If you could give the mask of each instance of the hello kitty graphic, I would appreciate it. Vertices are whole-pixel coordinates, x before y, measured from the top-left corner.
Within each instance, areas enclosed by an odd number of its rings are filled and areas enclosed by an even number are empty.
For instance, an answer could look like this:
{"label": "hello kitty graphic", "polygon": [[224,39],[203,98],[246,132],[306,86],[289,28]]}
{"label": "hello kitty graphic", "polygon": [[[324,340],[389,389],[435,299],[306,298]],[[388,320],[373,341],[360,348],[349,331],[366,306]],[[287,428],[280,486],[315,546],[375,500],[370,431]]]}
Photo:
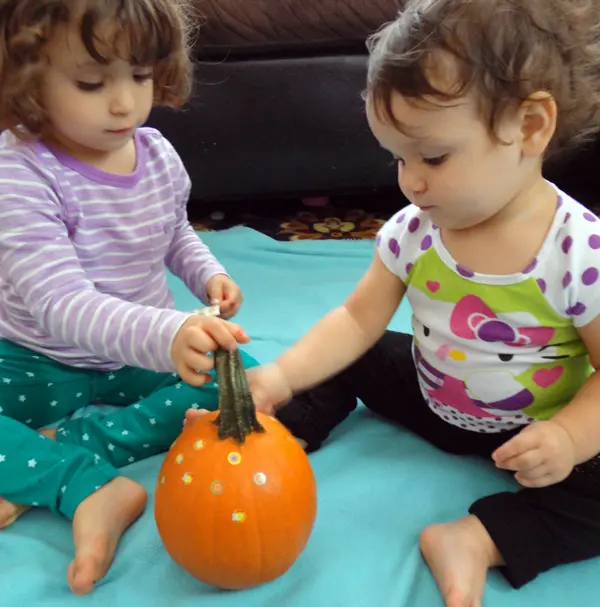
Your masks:
{"label": "hello kitty graphic", "polygon": [[435,300],[435,320],[430,327],[423,322],[419,309],[431,308],[431,300],[419,289],[409,287],[409,297],[414,310],[413,327],[415,335],[414,356],[420,383],[430,405],[448,421],[464,427],[488,430],[499,430],[530,422],[532,418],[523,411],[535,402],[535,385],[539,389],[548,389],[559,380],[565,371],[559,360],[565,358],[551,342],[555,334],[554,328],[541,326],[535,317],[528,313],[496,314],[478,295],[470,294],[463,297],[455,304]]}

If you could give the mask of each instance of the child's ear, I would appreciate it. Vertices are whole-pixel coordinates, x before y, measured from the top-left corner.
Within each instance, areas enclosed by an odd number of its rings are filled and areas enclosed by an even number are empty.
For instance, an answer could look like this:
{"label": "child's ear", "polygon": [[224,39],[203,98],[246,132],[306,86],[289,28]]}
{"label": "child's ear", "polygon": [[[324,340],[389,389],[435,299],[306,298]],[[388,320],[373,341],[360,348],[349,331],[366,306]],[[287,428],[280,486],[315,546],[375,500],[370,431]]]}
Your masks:
{"label": "child's ear", "polygon": [[540,157],[544,155],[552,138],[555,134],[557,118],[557,107],[554,98],[546,92],[536,92],[523,102],[520,108],[521,126],[521,145],[523,155],[527,157]]}

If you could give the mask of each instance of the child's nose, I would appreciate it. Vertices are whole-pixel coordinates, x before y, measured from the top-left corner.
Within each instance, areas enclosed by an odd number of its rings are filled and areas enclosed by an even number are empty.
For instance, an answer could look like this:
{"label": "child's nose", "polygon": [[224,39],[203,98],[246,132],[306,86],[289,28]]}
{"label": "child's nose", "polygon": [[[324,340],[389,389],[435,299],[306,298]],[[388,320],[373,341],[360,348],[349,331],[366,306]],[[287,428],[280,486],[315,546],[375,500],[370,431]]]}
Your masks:
{"label": "child's nose", "polygon": [[399,164],[398,171],[398,180],[399,186],[403,193],[411,200],[417,195],[423,194],[427,188],[426,183],[420,174],[419,170],[410,166]]}
{"label": "child's nose", "polygon": [[125,115],[130,113],[133,111],[135,102],[133,93],[128,86],[119,86],[114,89],[111,100],[110,110],[112,114],[119,115]]}

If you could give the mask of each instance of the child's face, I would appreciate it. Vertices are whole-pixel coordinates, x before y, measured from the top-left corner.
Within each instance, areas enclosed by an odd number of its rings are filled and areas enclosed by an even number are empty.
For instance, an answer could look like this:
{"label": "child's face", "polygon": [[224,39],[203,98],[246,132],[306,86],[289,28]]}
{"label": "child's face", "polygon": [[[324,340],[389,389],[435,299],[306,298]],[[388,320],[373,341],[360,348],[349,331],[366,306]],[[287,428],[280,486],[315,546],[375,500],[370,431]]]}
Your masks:
{"label": "child's face", "polygon": [[47,47],[49,65],[44,81],[43,100],[51,122],[48,136],[74,153],[109,153],[123,148],[131,139],[134,129],[146,121],[152,108],[153,98],[152,67],[131,66],[127,61],[117,59],[105,65],[96,62],[87,52],[75,28],[65,28]]}
{"label": "child's face", "polygon": [[505,145],[494,139],[480,114],[475,100],[469,96],[443,106],[419,105],[410,104],[399,94],[394,93],[392,105],[394,116],[403,127],[402,132],[392,124],[377,116],[371,99],[367,99],[367,116],[371,130],[382,146],[398,160],[398,180],[400,188],[409,201],[431,213],[432,221],[441,228],[460,229],[472,227],[490,219],[517,197],[540,170],[541,162],[522,157],[520,123],[517,113],[501,122],[498,133]]}

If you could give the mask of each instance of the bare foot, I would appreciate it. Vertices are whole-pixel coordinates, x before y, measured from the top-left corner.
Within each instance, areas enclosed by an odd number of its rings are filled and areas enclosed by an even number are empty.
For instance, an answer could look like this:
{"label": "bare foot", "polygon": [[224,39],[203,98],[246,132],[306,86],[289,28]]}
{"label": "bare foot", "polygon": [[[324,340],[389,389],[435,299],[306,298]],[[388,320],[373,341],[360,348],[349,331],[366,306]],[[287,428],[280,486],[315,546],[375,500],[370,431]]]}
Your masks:
{"label": "bare foot", "polygon": [[6,529],[10,526],[25,512],[31,508],[28,506],[14,503],[0,498],[0,530]]}
{"label": "bare foot", "polygon": [[429,526],[422,533],[420,539],[421,551],[431,570],[445,602],[446,607],[481,607],[488,567],[502,565],[502,560],[495,545],[480,520],[471,515],[454,522]]}
{"label": "bare foot", "polygon": [[73,530],[75,549],[75,557],[68,569],[67,579],[73,593],[81,595],[91,592],[98,581],[104,577],[112,562],[121,537],[128,528],[142,513],[146,505],[147,497],[145,489],[133,481],[123,477],[117,477],[89,496],[78,506],[73,519]]}
{"label": "bare foot", "polygon": [[[19,517],[30,509],[30,506],[14,503],[0,497],[0,530],[6,529],[14,523]],[[55,439],[56,433],[56,429],[45,429],[40,431],[41,434],[53,440]]]}

